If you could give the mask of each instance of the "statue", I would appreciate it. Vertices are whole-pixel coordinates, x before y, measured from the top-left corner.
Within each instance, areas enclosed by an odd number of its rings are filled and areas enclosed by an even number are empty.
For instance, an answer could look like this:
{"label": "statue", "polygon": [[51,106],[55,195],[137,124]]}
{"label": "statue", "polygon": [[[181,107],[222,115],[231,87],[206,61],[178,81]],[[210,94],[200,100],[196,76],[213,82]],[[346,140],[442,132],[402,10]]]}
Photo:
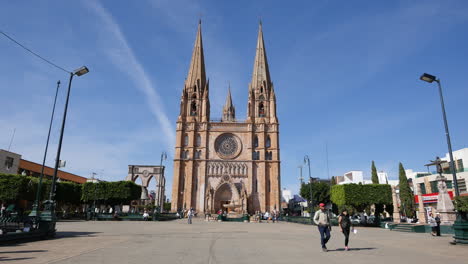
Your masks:
{"label": "statue", "polygon": [[437,186],[439,190],[438,194],[437,203],[437,212],[440,213],[441,223],[444,224],[453,224],[456,219],[456,215],[453,204],[450,197],[448,193],[446,182],[447,179],[442,175],[443,172],[441,164],[448,162],[444,161],[439,158],[440,157],[435,157],[437,158],[429,164],[425,165],[428,166],[435,165],[437,168],[437,172],[439,175],[436,179],[438,182]]}

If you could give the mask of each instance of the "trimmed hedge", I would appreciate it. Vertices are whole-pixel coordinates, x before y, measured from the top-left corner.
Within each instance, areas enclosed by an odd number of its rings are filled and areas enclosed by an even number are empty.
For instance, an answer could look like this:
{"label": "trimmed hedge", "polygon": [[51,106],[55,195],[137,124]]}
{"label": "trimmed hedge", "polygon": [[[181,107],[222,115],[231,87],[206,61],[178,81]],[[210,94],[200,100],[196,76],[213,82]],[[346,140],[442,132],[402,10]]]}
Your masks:
{"label": "trimmed hedge", "polygon": [[363,211],[367,207],[373,204],[380,205],[388,205],[392,204],[392,196],[391,189],[390,185],[384,184],[369,184],[365,185],[359,184],[345,184],[341,185],[336,185],[332,186],[331,193],[331,201],[340,207],[349,206],[356,208],[359,211]]}
{"label": "trimmed hedge", "polygon": [[88,182],[83,185],[81,199],[82,201],[87,202],[96,200],[99,201],[105,201],[110,204],[116,204],[129,203],[133,200],[137,200],[140,199],[141,193],[141,187],[133,182],[129,181],[119,181],[117,182],[100,182],[96,183]]}
{"label": "trimmed hedge", "polygon": [[[39,180],[39,178],[28,176],[9,174],[0,174],[0,200],[10,202],[21,200],[34,201],[37,191]],[[67,182],[57,182],[56,193],[56,200],[59,202],[75,204],[80,204],[81,192],[81,185],[79,184]],[[40,199],[44,200],[48,199],[52,181],[47,179],[43,179],[42,184],[41,196]]]}

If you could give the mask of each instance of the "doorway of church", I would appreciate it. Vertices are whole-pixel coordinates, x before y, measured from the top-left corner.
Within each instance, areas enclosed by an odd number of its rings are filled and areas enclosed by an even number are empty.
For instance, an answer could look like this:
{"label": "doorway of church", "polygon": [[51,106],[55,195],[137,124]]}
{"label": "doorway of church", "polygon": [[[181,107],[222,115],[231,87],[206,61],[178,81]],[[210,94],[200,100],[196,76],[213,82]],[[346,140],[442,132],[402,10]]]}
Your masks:
{"label": "doorway of church", "polygon": [[231,209],[223,206],[226,205],[230,204],[230,201],[221,201],[220,203],[220,207],[222,211],[227,211],[225,212],[229,213]]}

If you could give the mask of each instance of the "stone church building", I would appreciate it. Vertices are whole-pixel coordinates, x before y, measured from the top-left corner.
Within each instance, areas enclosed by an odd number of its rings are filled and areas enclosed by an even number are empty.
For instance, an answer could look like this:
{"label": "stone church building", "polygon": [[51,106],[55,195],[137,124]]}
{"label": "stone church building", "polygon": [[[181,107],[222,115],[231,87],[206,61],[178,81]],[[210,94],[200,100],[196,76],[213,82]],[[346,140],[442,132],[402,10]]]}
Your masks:
{"label": "stone church building", "polygon": [[229,89],[221,120],[214,121],[210,119],[209,79],[206,78],[201,28],[201,22],[198,29],[190,65],[180,101],[180,113],[177,120],[172,199],[172,211],[193,208],[199,213],[214,213],[220,210],[236,213],[250,213],[280,210],[280,171],[279,126],[276,110],[276,97],[270,76],[261,23],[259,29],[251,83],[248,87],[247,117],[245,121],[236,119],[235,110]]}

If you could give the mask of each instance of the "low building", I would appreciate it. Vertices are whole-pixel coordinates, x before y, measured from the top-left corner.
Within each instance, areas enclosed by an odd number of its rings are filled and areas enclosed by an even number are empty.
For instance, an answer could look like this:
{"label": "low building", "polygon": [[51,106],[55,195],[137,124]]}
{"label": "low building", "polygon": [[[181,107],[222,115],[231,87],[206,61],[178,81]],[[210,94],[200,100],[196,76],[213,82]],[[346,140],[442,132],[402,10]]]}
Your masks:
{"label": "low building", "polygon": [[0,173],[11,174],[16,174],[18,170],[21,157],[21,155],[6,150],[0,149]]}
{"label": "low building", "polygon": [[[0,164],[3,165],[0,170],[0,173],[16,174],[36,177],[40,176],[42,169],[42,164],[37,163],[30,161],[22,159],[20,154],[15,153],[0,149]],[[61,170],[58,169],[57,176],[60,181],[65,181],[77,183],[82,184],[86,182],[87,178]],[[44,166],[44,177],[47,179],[52,179],[54,172],[54,168]]]}
{"label": "low building", "polygon": [[350,171],[341,176],[335,176],[336,182],[336,184],[348,184],[353,183],[357,184],[361,183],[364,184],[363,175],[363,171]]}

